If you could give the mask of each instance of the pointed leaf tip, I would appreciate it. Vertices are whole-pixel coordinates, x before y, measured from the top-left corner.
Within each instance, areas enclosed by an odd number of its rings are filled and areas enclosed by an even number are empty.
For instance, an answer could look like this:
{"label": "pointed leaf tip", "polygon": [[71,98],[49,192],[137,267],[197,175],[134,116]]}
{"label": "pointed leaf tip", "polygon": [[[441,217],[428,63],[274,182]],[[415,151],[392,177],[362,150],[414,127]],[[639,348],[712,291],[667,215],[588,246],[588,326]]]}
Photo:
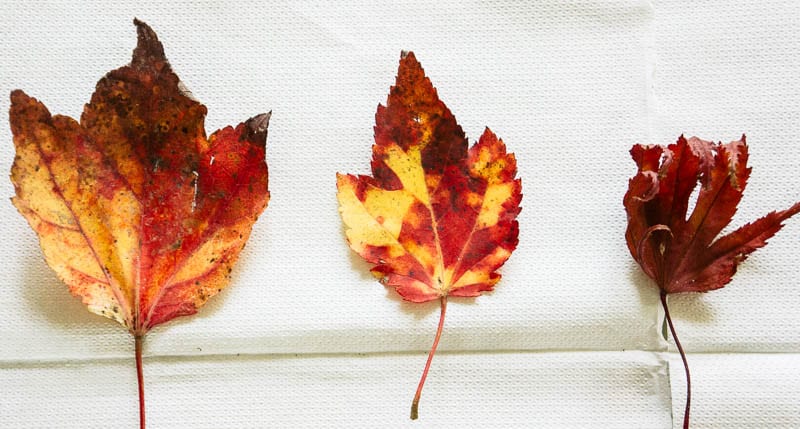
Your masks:
{"label": "pointed leaf tip", "polygon": [[272,112],[260,114],[249,119],[245,122],[246,130],[242,137],[248,141],[261,143],[262,145],[266,145],[266,141],[269,123]]}
{"label": "pointed leaf tip", "polygon": [[150,26],[137,18],[134,18],[134,23],[137,28],[138,39],[137,46],[134,50],[131,65],[137,68],[142,68],[147,67],[156,62],[166,62],[166,59],[163,47],[156,34]]}
{"label": "pointed leaf tip", "polygon": [[10,99],[12,103],[19,99],[21,99],[21,97],[25,97],[26,95],[23,90],[19,89],[16,89],[11,91],[10,95]]}

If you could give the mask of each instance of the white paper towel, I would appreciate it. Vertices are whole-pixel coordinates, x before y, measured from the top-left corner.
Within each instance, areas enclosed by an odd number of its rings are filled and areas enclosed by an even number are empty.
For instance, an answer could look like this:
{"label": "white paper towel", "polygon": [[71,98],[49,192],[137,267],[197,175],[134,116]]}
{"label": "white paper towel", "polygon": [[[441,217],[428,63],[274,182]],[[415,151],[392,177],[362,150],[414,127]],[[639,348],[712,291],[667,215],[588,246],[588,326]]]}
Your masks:
{"label": "white paper towel", "polygon": [[[797,400],[800,395],[800,353],[776,353],[772,354],[752,353],[709,353],[688,355],[691,372],[692,392],[691,427],[698,429],[755,428],[791,429],[800,427],[800,405]],[[677,429],[682,427],[682,420],[677,416],[683,416],[686,396],[685,377],[680,357],[674,354],[669,361],[671,377],[673,413],[676,417],[673,427]]]}
{"label": "white paper towel", "polygon": [[[177,74],[208,109],[208,132],[272,109],[268,146],[271,199],[234,271],[233,283],[195,316],[174,321],[152,331],[146,345],[151,427],[402,426],[438,319],[436,304],[406,304],[367,275],[368,267],[346,247],[335,198],[335,172],[367,173],[376,105],[385,102],[402,50],[413,50],[446,103],[472,140],[489,125],[517,156],[524,194],[519,247],[501,271],[504,277],[493,294],[450,304],[441,347],[422,400],[421,427],[670,427],[670,408],[683,410],[680,396],[669,399],[670,377],[675,391],[682,369],[671,360],[671,378],[659,357],[666,344],[661,337],[657,292],[631,259],[624,244],[625,216],[621,201],[635,166],[626,153],[633,143],[670,143],[683,133],[726,142],[747,132],[754,170],[734,226],[800,199],[797,153],[790,151],[799,130],[798,6],[792,2],[559,1],[425,2],[203,2],[178,0],[167,2],[0,2],[0,95],[18,87],[44,102],[52,112],[78,117],[101,75],[128,62],[135,43],[134,15],[155,29]],[[87,312],[43,263],[34,234],[10,204],[0,204],[2,255],[6,272],[0,282],[0,381],[18,394],[0,396],[0,419],[14,427],[102,427],[110,416],[135,424],[135,374],[131,366],[132,340],[120,326]],[[682,341],[690,351],[800,352],[796,307],[800,274],[792,266],[800,223],[792,220],[767,248],[754,253],[727,288],[702,296],[671,297],[671,306]],[[746,397],[767,414],[791,422],[798,409],[774,401],[772,385],[762,384]],[[0,170],[8,171],[14,157],[10,132],[0,133]],[[697,416],[721,414],[737,403],[697,401]],[[708,383],[707,394],[724,394],[727,385]],[[1,195],[12,196],[12,184],[0,180]],[[360,406],[348,416],[341,411],[350,402]],[[752,427],[723,418],[724,427]],[[781,386],[797,390],[797,377]]]}
{"label": "white paper towel", "polygon": [[[570,428],[595,427],[598,422],[609,428],[643,427],[670,428],[669,392],[664,361],[646,352],[570,352],[566,353],[444,353],[437,357],[421,399],[419,421],[413,422],[407,418],[424,355],[400,354],[317,356],[211,356],[196,358],[154,358],[145,360],[149,428],[208,428],[323,427],[374,428],[378,427],[475,428],[485,427]],[[16,393],[3,399],[3,427],[24,428],[54,427],[79,428],[135,427],[138,421],[135,377],[130,360],[110,359],[84,363],[30,364],[0,368],[0,384]]]}
{"label": "white paper towel", "polygon": [[[237,266],[232,286],[191,319],[181,320],[154,330],[147,341],[155,354],[234,353],[314,353],[428,350],[438,317],[437,304],[405,304],[368,274],[368,268],[346,245],[335,199],[335,172],[368,173],[376,106],[384,102],[396,73],[401,49],[414,50],[443,98],[473,140],[489,125],[517,155],[524,194],[519,247],[502,270],[504,277],[493,294],[476,299],[452,300],[443,350],[658,349],[655,291],[641,278],[624,245],[625,218],[620,201],[633,165],[625,159],[630,144],[648,137],[646,50],[652,11],[647,3],[635,2],[501,6],[456,3],[348,4],[333,8],[320,4],[250,4],[242,10],[215,4],[177,2],[165,7],[115,9],[101,19],[93,9],[39,7],[38,16],[62,14],[75,19],[35,21],[29,14],[6,22],[8,60],[3,59],[3,88],[21,87],[56,111],[77,116],[95,81],[108,70],[127,62],[136,39],[130,16],[136,15],[157,30],[177,74],[209,110],[209,131],[272,109],[268,148],[272,199]],[[10,359],[130,355],[125,331],[82,310],[41,260],[33,234],[10,205],[4,205],[5,235],[18,241],[8,261],[13,271],[3,292],[14,316],[0,315],[0,325],[17,348],[4,348],[2,358]],[[12,162],[10,135],[6,134],[4,163]],[[30,49],[26,40],[56,49]],[[22,13],[19,8],[8,7],[6,17]],[[13,193],[10,183],[3,183],[6,196]]]}

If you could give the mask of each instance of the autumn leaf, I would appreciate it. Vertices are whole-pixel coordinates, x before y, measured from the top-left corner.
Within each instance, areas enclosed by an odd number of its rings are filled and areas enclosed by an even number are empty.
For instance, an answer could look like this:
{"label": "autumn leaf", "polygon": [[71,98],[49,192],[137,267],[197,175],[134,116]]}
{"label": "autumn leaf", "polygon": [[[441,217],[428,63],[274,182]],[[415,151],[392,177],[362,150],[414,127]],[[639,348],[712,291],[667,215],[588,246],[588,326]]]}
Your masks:
{"label": "autumn leaf", "polygon": [[228,284],[232,267],[269,198],[265,148],[269,114],[258,115],[235,127],[226,127],[206,137],[204,126],[206,108],[192,97],[169,66],[155,32],[144,23],[134,19],[139,38],[130,64],[110,72],[100,81],[79,122],[64,116],[52,116],[43,104],[18,89],[11,94],[10,120],[16,151],[11,177],[17,193],[12,202],[38,235],[46,262],[92,312],[112,319],[126,327],[135,338],[137,373],[139,380],[141,424],[144,428],[144,407],[141,362],[142,339],[151,328],[179,316],[194,314],[205,302]]}
{"label": "autumn leaf", "polygon": [[378,106],[373,150],[372,177],[337,174],[339,210],[347,229],[346,235],[349,246],[374,267],[370,271],[383,283],[394,288],[405,300],[413,302],[440,301],[441,312],[437,333],[412,405],[411,418],[416,419],[420,394],[442,331],[448,296],[473,297],[492,290],[501,276],[495,271],[503,265],[517,245],[518,229],[517,215],[520,211],[521,181],[516,178],[516,161],[514,155],[506,152],[505,144],[487,128],[477,143],[470,148],[464,133],[452,114],[442,101],[412,53],[403,53],[395,86],[391,87],[386,106]]}
{"label": "autumn leaf", "polygon": [[[746,186],[751,169],[747,167],[748,151],[745,138],[725,144],[716,144],[693,137],[687,140],[682,135],[676,143],[667,147],[635,145],[630,152],[638,167],[638,172],[629,182],[629,188],[624,198],[628,221],[626,240],[630,252],[646,274],[658,284],[666,319],[684,364],[687,381],[687,397],[683,427],[688,429],[691,392],[689,369],[683,349],[676,335],[667,304],[667,294],[687,292],[705,292],[724,287],[736,272],[738,266],[750,253],[766,245],[766,241],[782,228],[782,222],[800,211],[800,202],[786,210],[773,212],[726,235],[718,237],[721,232],[731,221]],[[700,183],[693,211],[687,218],[690,197]]]}

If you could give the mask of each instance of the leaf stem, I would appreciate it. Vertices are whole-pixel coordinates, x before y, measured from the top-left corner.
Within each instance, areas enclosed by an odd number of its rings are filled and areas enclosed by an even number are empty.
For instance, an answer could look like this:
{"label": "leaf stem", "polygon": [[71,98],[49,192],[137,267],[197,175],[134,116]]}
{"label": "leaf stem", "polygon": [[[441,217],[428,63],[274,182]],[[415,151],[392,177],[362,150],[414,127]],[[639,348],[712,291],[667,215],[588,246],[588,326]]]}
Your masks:
{"label": "leaf stem", "polygon": [[442,296],[440,302],[440,309],[441,307],[440,317],[436,334],[432,347],[428,355],[427,361],[412,403],[410,418],[415,421],[418,417],[418,408],[421,394],[430,366],[435,353],[442,333],[447,305],[447,300],[446,296]]}
{"label": "leaf stem", "polygon": [[660,295],[662,306],[665,312],[665,316],[671,333],[681,357],[685,371],[687,391],[683,425],[683,429],[688,429],[689,427],[690,408],[691,398],[691,381],[689,368],[685,353],[677,336],[669,311],[667,303],[667,294],[662,291]]}
{"label": "leaf stem", "polygon": [[139,403],[140,429],[145,429],[145,408],[144,387],[144,383],[142,365],[142,349],[144,337],[139,335],[135,335],[135,358],[136,364],[138,385]]}

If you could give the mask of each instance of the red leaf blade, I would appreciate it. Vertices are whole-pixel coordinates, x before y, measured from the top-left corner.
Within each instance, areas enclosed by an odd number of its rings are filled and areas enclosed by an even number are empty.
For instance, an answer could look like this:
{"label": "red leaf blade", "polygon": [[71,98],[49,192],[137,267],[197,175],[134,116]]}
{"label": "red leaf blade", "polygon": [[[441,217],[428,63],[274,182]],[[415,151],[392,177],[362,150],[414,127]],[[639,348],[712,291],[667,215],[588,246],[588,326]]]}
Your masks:
{"label": "red leaf blade", "polygon": [[[630,151],[640,171],[630,180],[624,203],[628,217],[626,239],[630,252],[646,274],[657,282],[662,291],[667,293],[688,292],[704,292],[722,287],[729,282],[738,265],[750,253],[766,244],[766,240],[779,230],[782,222],[800,211],[797,204],[787,210],[770,214],[716,241],[718,235],[731,221],[746,186],[750,171],[747,165],[748,149],[744,138],[727,144],[716,144],[696,138],[685,139],[681,136],[677,143],[666,148],[637,145]],[[691,214],[686,218],[690,196],[697,183],[701,185],[696,204]],[[653,232],[661,229],[670,233]]]}

